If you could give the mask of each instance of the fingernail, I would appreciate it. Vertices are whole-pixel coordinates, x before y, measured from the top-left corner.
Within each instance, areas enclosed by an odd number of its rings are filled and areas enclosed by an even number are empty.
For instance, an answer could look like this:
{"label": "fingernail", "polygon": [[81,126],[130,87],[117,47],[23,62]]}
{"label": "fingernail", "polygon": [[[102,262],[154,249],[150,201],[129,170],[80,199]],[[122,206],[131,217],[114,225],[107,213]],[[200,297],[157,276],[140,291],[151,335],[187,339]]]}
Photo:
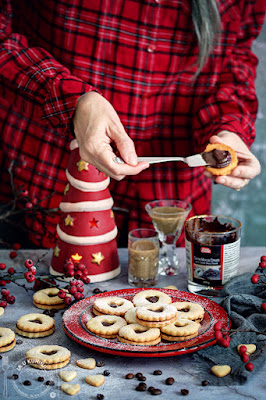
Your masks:
{"label": "fingernail", "polygon": [[240,171],[236,170],[238,171],[233,172],[233,175],[236,177],[240,175]]}

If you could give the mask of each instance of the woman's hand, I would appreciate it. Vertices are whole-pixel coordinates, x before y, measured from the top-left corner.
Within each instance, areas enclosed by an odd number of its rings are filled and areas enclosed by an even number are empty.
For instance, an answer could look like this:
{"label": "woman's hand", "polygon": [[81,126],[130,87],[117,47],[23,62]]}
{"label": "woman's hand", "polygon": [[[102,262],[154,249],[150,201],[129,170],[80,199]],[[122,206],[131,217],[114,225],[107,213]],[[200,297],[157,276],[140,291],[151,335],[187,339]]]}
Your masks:
{"label": "woman's hand", "polygon": [[227,131],[223,131],[215,135],[210,138],[210,143],[222,143],[227,145],[234,149],[237,155],[238,159],[238,164],[236,168],[232,171],[230,175],[224,176],[219,176],[215,177],[206,170],[205,175],[209,177],[218,183],[236,190],[240,190],[248,184],[250,180],[257,176],[261,171],[260,164],[258,160],[251,152],[246,145],[238,135],[234,133]]}
{"label": "woman's hand", "polygon": [[[80,155],[83,160],[93,165],[99,170],[105,173],[116,180],[121,180],[127,175],[135,175],[139,173],[150,166],[145,162],[138,163],[133,141],[127,134],[116,112],[110,103],[106,99],[96,92],[92,91],[85,94],[80,97],[77,103],[73,119],[74,130],[79,146]],[[118,164],[113,161],[115,154],[111,145],[113,143],[119,152],[120,157],[125,161],[125,164]]]}

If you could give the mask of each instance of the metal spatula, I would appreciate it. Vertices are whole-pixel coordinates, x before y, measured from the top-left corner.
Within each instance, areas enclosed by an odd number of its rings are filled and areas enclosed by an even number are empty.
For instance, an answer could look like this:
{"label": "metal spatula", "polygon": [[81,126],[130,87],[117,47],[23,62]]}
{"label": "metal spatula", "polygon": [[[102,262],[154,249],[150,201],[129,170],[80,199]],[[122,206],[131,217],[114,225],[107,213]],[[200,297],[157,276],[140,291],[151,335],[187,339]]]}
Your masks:
{"label": "metal spatula", "polygon": [[[205,160],[203,159],[202,154],[196,154],[191,156],[185,157],[139,157],[137,158],[138,162],[145,161],[149,163],[150,164],[158,163],[172,161],[180,161],[186,163],[189,167],[193,167],[206,166],[207,164]],[[114,160],[117,163],[124,163],[124,161],[119,157],[115,157]]]}

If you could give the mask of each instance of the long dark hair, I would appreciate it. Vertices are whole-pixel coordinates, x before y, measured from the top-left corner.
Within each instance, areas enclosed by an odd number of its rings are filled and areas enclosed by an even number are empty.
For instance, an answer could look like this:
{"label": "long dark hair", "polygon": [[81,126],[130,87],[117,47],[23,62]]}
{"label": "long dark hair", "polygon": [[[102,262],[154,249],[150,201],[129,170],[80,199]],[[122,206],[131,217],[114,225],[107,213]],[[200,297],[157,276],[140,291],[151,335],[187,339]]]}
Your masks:
{"label": "long dark hair", "polygon": [[196,75],[198,75],[207,59],[214,44],[216,40],[218,41],[220,30],[220,16],[216,1],[217,0],[192,0],[192,18],[193,22],[199,45],[198,68]]}

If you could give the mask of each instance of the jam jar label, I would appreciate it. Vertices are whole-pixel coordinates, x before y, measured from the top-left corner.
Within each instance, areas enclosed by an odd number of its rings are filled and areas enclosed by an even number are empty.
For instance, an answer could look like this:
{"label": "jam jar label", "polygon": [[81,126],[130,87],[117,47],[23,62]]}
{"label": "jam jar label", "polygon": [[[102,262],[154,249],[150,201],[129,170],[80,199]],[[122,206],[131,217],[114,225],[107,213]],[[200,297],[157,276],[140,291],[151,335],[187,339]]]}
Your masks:
{"label": "jam jar label", "polygon": [[240,248],[240,237],[238,240],[232,243],[221,245],[207,246],[191,242],[186,239],[186,255],[188,276],[188,280],[197,284],[208,286],[217,287],[222,286],[237,274]]}

